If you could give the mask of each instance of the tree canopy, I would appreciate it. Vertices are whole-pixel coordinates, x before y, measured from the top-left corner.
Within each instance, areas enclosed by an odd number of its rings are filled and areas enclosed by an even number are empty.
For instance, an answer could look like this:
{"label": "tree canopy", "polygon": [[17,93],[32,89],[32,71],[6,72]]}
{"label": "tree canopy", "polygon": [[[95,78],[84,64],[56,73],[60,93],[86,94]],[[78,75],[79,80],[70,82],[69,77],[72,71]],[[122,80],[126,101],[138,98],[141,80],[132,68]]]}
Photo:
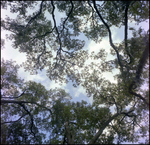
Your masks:
{"label": "tree canopy", "polygon": [[[1,19],[1,28],[12,33],[6,37],[13,42],[13,48],[18,49],[20,53],[25,53],[27,57],[27,61],[20,66],[11,61],[2,59],[1,62],[1,143],[34,143],[73,144],[82,144],[86,143],[93,144],[109,144],[127,142],[139,142],[141,137],[147,144],[149,141],[148,136],[149,123],[148,125],[149,105],[149,89],[141,87],[145,84],[149,84],[149,29],[146,33],[141,27],[137,30],[128,24],[132,22],[137,24],[144,22],[149,18],[149,3],[146,1],[89,1],[73,1],[68,1],[1,1],[1,8],[9,10],[13,14],[17,14],[15,19],[8,16],[4,19]],[[24,67],[26,71],[37,74],[39,70],[45,69],[50,80],[54,80],[63,83],[73,82],[73,87],[82,86],[86,91],[88,97],[93,96],[93,104],[91,105],[84,101],[80,102],[72,102],[70,94],[60,88],[47,90],[41,83],[23,80],[17,75],[19,67]],[[101,48],[96,52],[89,53],[86,44],[85,40],[80,39],[81,34],[97,43],[101,43],[104,38],[108,37],[110,46],[110,54],[114,56],[114,59],[108,60],[106,50]],[[113,43],[111,27],[119,28],[123,27],[124,40],[118,44]],[[120,72],[114,76],[118,83],[113,83],[106,78],[102,77],[102,72],[112,72],[115,68]],[[58,23],[56,15],[57,11],[63,14],[60,22]],[[128,30],[132,31],[132,37],[128,37]],[[4,46],[3,38],[0,46]],[[90,58],[93,62],[87,63]],[[111,107],[115,108],[112,113]]]}

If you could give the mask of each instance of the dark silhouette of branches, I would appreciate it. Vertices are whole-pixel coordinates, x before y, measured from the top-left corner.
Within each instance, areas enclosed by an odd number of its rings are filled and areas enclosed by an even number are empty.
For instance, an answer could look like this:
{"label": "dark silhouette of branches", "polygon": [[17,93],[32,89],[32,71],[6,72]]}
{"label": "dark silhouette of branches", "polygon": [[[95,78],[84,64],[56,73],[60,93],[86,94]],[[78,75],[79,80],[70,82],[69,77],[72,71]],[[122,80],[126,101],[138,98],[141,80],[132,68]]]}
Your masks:
{"label": "dark silhouette of branches", "polygon": [[129,51],[128,50],[128,45],[127,41],[128,37],[128,9],[130,4],[129,0],[126,4],[125,11],[125,49],[130,59],[129,65],[130,64],[132,63],[132,57]]}
{"label": "dark silhouette of branches", "polygon": [[131,110],[128,112],[120,112],[115,114],[104,123],[104,124],[99,130],[96,134],[91,140],[89,143],[90,144],[94,144],[99,137],[103,132],[103,131],[109,124],[110,122],[111,124],[111,121],[120,115],[123,114],[129,117],[133,117],[136,115],[132,114],[129,113],[131,113],[135,110]]}
{"label": "dark silhouette of branches", "polygon": [[29,103],[34,104],[49,111],[50,111],[51,115],[52,113],[51,109],[48,108],[44,106],[32,101],[33,102],[29,101],[23,101],[9,100],[1,100],[2,105],[4,103],[14,103],[18,104]]}
{"label": "dark silhouette of branches", "polygon": [[18,119],[14,121],[3,122],[0,124],[12,123],[18,122],[19,121],[24,117],[29,114],[27,113],[25,114],[24,114]]}
{"label": "dark silhouette of branches", "polygon": [[106,23],[101,15],[98,10],[96,5],[95,0],[93,0],[94,7],[98,15],[102,21],[104,25],[105,25],[108,30],[109,34],[109,40],[110,44],[115,51],[117,55],[118,63],[120,67],[121,72],[123,72],[123,66],[121,62],[120,56],[118,50],[117,50],[115,45],[114,44],[112,40],[111,32],[109,27],[107,23]]}
{"label": "dark silhouette of branches", "polygon": [[27,25],[25,26],[28,27],[38,16],[42,13],[42,9],[43,3],[45,1],[42,1],[40,5],[40,9],[38,13],[30,19]]}
{"label": "dark silhouette of branches", "polygon": [[149,56],[149,43],[148,41],[145,49],[140,60],[136,73],[136,75],[129,87],[129,93],[133,95],[134,95],[142,100],[143,100],[143,101],[149,108],[149,104],[146,100],[142,95],[138,94],[137,93],[133,91],[133,86],[139,83],[140,83],[140,77],[142,73],[143,69],[144,66]]}
{"label": "dark silhouette of branches", "polygon": [[25,93],[26,90],[29,90],[27,89],[25,89],[19,96],[15,97],[5,97],[1,96],[1,98],[10,99],[16,99],[24,95],[29,95],[31,93]]}

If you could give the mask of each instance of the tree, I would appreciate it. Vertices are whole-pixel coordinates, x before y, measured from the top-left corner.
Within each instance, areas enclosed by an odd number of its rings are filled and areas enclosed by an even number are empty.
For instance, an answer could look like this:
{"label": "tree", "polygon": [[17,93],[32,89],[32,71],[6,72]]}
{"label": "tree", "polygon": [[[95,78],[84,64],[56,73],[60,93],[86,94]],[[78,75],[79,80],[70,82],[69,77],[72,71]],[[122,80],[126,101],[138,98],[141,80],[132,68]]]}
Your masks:
{"label": "tree", "polygon": [[[39,114],[42,113],[44,122],[50,120],[49,126],[52,130],[52,143],[61,143],[58,137],[64,136],[68,143],[85,143],[83,141],[90,143],[113,143],[116,133],[118,138],[118,143],[125,141],[136,141],[140,137],[136,134],[135,127],[138,126],[141,128],[141,132],[145,135],[148,128],[139,124],[144,122],[144,118],[148,113],[149,101],[148,94],[149,90],[144,90],[140,87],[147,82],[148,76],[149,33],[140,28],[137,32],[134,28],[130,28],[133,32],[133,37],[128,39],[128,20],[138,23],[145,21],[148,17],[149,3],[145,1],[106,1],[102,2],[88,1],[43,1],[39,3],[39,10],[30,14],[27,13],[29,9],[35,8],[38,2],[23,1],[9,2],[3,1],[1,7],[5,8],[9,7],[12,13],[17,13],[16,19],[12,19],[8,17],[4,20],[1,20],[1,25],[4,30],[8,30],[12,32],[8,38],[13,40],[13,47],[19,49],[19,51],[27,53],[27,62],[23,64],[25,69],[33,73],[37,73],[37,70],[47,69],[47,74],[51,80],[66,82],[72,80],[74,87],[81,85],[87,90],[87,96],[93,96],[94,101],[92,106],[84,106],[84,102],[75,104],[68,102],[65,98],[68,94],[62,90],[52,90],[48,91],[40,84],[33,82],[25,82],[17,77],[17,66],[13,66],[11,62],[6,63],[2,62],[2,114],[9,110],[2,119],[6,123],[11,123],[7,119],[9,115],[17,115],[21,117],[16,121],[20,124],[13,122],[14,126],[2,126],[12,133],[17,130],[19,136],[15,136],[6,140],[14,143],[14,139],[20,143],[31,143],[31,139],[35,142],[41,143],[44,136],[40,131],[40,126],[45,125],[44,129],[49,128],[47,123],[42,124]],[[111,46],[111,54],[117,57],[113,60],[106,60],[106,53],[104,49],[100,49],[97,54],[91,53],[84,49],[85,42],[77,38],[80,34],[84,34],[87,38],[99,43],[104,37],[109,36],[109,42]],[[113,26],[119,27],[124,26],[124,41],[118,45],[113,43],[111,28]],[[114,84],[100,76],[102,72],[111,71],[115,68],[121,72],[115,76],[118,83]],[[57,24],[55,14],[56,8],[61,12],[65,12],[66,17],[62,18],[60,24]],[[92,63],[88,65],[86,63],[89,57],[101,61],[98,63]],[[115,106],[116,110],[115,115],[110,112],[110,106]],[[24,134],[30,137],[19,140]],[[14,73],[9,73],[8,68],[8,64]],[[51,19],[45,15],[46,11],[51,15]],[[109,130],[109,134],[102,132],[106,129]],[[106,106],[102,108],[99,108],[100,103]],[[129,111],[125,109],[130,106]],[[24,117],[26,122],[22,123]],[[94,113],[97,117],[93,118]],[[92,69],[92,73],[88,72]],[[94,131],[91,134],[90,130]],[[7,135],[4,132],[4,137]],[[75,122],[71,123],[73,119]],[[25,133],[23,129],[27,130]],[[46,116],[48,113],[51,115]],[[5,105],[9,103],[11,105]]]}
{"label": "tree", "polygon": [[[88,142],[90,143],[113,144],[115,132],[119,134],[119,141],[132,141],[136,140],[138,136],[133,132],[132,126],[134,127],[142,121],[139,111],[137,115],[133,113],[134,109],[133,107],[130,111],[122,110],[118,109],[117,113],[113,115],[110,111],[108,107],[98,107],[95,101],[92,106],[86,104],[88,103],[84,101],[75,103],[68,101],[69,94],[62,90],[51,90],[47,91],[42,85],[34,82],[23,82],[23,80],[19,79],[17,75],[18,66],[13,64],[14,62],[2,60],[1,72],[2,82],[2,101],[1,99],[2,107],[2,119],[1,126],[2,130],[1,143],[42,143],[45,137],[45,134],[40,132],[40,130],[46,131],[50,133],[50,139],[45,141],[45,143],[83,143]],[[111,100],[105,101],[110,104],[114,102],[117,108],[124,105],[117,104],[114,98],[117,98],[114,96]],[[103,131],[106,127],[109,131],[109,134],[103,133]],[[141,133],[146,133],[145,127]],[[12,121],[9,121],[13,118],[19,118]],[[113,120],[114,122],[113,124],[109,125]],[[12,73],[15,76],[11,77]],[[113,88],[110,84],[109,87]]]}
{"label": "tree", "polygon": [[[87,105],[87,102],[84,101],[75,103],[68,100],[69,95],[63,90],[51,90],[47,91],[42,85],[34,82],[24,82],[18,78],[17,74],[18,66],[13,64],[14,62],[2,60],[1,72],[2,76],[2,101],[1,99],[2,119],[1,126],[2,130],[1,143],[7,142],[10,143],[42,143],[45,137],[44,133],[40,132],[41,130],[49,132],[51,138],[44,143],[68,143],[68,144],[89,142],[90,144],[97,143],[108,144],[113,143],[114,139],[114,134],[118,133],[120,136],[119,140],[124,140],[125,142],[125,137],[132,141],[138,137],[132,131],[132,126],[135,127],[129,120],[133,121],[133,123],[137,123],[141,122],[136,114],[133,113],[134,107],[129,111],[122,110],[113,115],[110,111],[108,107],[99,107],[96,105]],[[103,133],[104,128],[108,128],[110,134]],[[122,131],[117,131],[121,127],[126,129]],[[10,78],[13,70],[14,74],[13,79]],[[115,122],[111,125],[108,124],[113,120]],[[116,104],[117,108],[120,104]],[[12,117],[14,121],[10,121]],[[22,85],[19,85],[21,81]]]}

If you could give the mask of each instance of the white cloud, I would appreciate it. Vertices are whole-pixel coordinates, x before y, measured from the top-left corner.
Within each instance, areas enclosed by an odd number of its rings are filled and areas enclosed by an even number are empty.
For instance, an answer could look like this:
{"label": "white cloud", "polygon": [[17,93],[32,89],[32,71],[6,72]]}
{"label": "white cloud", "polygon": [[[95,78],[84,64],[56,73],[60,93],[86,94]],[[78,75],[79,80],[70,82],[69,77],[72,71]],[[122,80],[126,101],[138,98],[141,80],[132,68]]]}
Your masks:
{"label": "white cloud", "polygon": [[82,86],[78,86],[77,88],[73,88],[74,97],[79,97],[80,94],[86,95],[86,91],[85,90]]}
{"label": "white cloud", "polygon": [[26,61],[26,53],[20,53],[18,49],[16,49],[12,48],[12,42],[10,40],[6,40],[6,36],[4,35],[8,34],[12,34],[10,32],[6,31],[2,31],[1,35],[4,40],[5,38],[5,47],[1,52],[2,59],[3,57],[5,60],[9,60],[12,59],[12,60],[17,62],[18,65],[19,63],[19,66],[22,62]]}
{"label": "white cloud", "polygon": [[100,42],[101,43],[96,43],[93,41],[92,40],[90,41],[87,49],[88,49],[90,54],[92,51],[96,52],[100,52],[98,51],[103,48],[103,50],[104,48],[106,52],[110,52],[109,49],[110,49],[110,45],[108,39],[107,41],[107,37]]}
{"label": "white cloud", "polygon": [[55,83],[55,81],[51,81],[46,75],[46,70],[43,70],[41,73],[39,70],[39,73],[35,75],[31,75],[30,72],[25,71],[27,72],[25,72],[23,68],[20,68],[18,72],[18,73],[21,78],[25,79],[25,81],[34,81],[38,83],[41,83],[47,90],[51,89],[60,88],[67,90],[65,91],[68,92],[70,91],[67,89],[65,89],[66,85],[65,83],[61,84]]}
{"label": "white cloud", "polygon": [[[66,87],[66,84],[65,83],[60,84],[56,83],[54,80],[53,81],[51,81],[49,79],[50,82],[48,86],[49,89],[61,88],[64,89]],[[66,92],[68,92],[67,90]],[[67,89],[68,90],[68,89]]]}
{"label": "white cloud", "polygon": [[88,98],[91,105],[93,104],[93,96],[92,96]]}
{"label": "white cloud", "polygon": [[117,79],[116,81],[113,76],[115,75],[115,73],[113,74],[110,72],[104,72],[103,74],[103,78],[104,77],[108,80],[113,83],[117,83]]}

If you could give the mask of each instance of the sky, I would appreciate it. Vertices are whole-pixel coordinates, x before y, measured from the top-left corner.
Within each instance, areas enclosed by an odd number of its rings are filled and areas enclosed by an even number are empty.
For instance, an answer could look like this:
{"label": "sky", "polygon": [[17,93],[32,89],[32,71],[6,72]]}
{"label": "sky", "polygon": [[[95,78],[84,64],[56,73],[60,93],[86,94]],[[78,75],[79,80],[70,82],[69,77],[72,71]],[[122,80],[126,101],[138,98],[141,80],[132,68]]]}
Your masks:
{"label": "sky", "polygon": [[[57,87],[57,88],[61,88],[66,90],[66,92],[69,92],[72,97],[72,100],[70,101],[75,101],[73,102],[84,100],[91,104],[92,104],[93,100],[93,98],[91,97],[89,98],[87,97],[85,89],[81,86],[79,86],[76,88],[72,86],[72,82],[67,83],[69,84],[64,84],[60,85],[56,83],[54,82],[56,81],[51,81],[46,75],[46,70],[38,71],[39,73],[36,75],[31,75],[30,72],[25,72],[23,68],[20,68],[18,74],[18,75],[26,81],[30,81],[28,80],[34,81],[43,85],[44,85],[47,90]],[[10,60],[11,58],[14,62],[15,60],[17,64],[20,64],[26,60],[26,55],[25,53],[21,53],[16,49],[12,48],[11,43],[11,41],[5,39],[5,35],[5,34],[9,34],[9,32],[3,31],[1,31],[1,36],[5,41],[5,48],[1,50],[1,59],[3,58],[6,60]],[[100,48],[104,48],[109,54],[111,46],[110,46],[108,37],[105,37],[102,41],[101,43],[97,43],[97,45],[94,41],[90,40],[88,40],[83,34],[78,38],[80,39],[84,39],[86,42],[84,48],[90,52],[94,51],[97,52]],[[124,38],[124,27],[119,28],[113,27],[111,27],[112,34],[112,38],[114,43],[118,43],[122,41]],[[144,22],[136,26],[134,22],[130,23],[129,24],[130,27],[133,27],[137,29],[141,26],[143,28],[147,31],[149,28],[149,21],[146,22],[148,23]],[[113,73],[107,72],[102,75],[112,82],[116,82],[113,77],[117,72],[118,74],[118,70],[114,70]],[[4,18],[5,18],[6,15],[10,16],[11,18],[15,18],[15,15],[11,13],[10,14],[8,10],[1,10],[1,17]],[[60,22],[60,18],[64,16],[64,14],[63,13],[55,12],[55,17],[58,25]],[[108,55],[107,59],[113,59],[114,57],[115,56]],[[129,37],[133,36],[132,35],[132,33],[129,29],[128,34]]]}

